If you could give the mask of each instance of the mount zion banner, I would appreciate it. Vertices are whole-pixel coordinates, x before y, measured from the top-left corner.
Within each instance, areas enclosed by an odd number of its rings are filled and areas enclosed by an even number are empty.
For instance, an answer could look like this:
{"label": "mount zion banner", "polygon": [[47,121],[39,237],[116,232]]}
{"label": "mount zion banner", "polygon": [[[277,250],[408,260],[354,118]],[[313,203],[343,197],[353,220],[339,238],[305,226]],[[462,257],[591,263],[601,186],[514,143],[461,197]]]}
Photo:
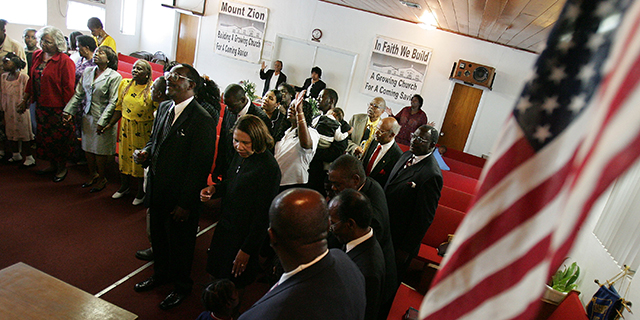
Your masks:
{"label": "mount zion banner", "polygon": [[264,40],[264,35],[267,23],[268,13],[268,8],[261,7],[240,3],[225,1],[221,1],[219,10],[218,23],[215,46],[215,53],[240,60],[257,63],[259,62]]}
{"label": "mount zion banner", "polygon": [[424,80],[432,53],[432,49],[423,47],[393,39],[377,36],[375,39],[369,65],[362,92],[368,95],[379,97],[383,97],[387,102],[393,102],[401,104],[410,102],[412,96],[421,92]]}

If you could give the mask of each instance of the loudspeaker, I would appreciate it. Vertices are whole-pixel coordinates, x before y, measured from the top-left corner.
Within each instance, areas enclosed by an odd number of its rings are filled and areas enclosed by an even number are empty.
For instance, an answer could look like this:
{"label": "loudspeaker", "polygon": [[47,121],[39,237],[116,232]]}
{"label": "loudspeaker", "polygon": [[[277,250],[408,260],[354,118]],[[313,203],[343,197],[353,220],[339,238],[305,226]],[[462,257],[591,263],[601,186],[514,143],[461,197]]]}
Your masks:
{"label": "loudspeaker", "polygon": [[449,78],[463,81],[466,84],[473,85],[471,86],[477,85],[485,87],[491,90],[496,75],[495,68],[464,60],[459,60],[458,63],[454,63],[452,71]]}

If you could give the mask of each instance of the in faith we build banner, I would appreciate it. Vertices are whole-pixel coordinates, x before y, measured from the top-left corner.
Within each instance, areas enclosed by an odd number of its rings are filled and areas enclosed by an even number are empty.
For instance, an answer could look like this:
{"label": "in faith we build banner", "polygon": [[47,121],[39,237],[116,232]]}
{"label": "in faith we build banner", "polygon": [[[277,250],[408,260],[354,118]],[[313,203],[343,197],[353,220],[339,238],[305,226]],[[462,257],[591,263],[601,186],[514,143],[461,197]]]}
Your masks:
{"label": "in faith we build banner", "polygon": [[373,96],[379,96],[383,98],[388,102],[393,102],[401,104],[410,102],[411,97],[415,94],[419,94],[422,88],[424,80],[432,53],[432,49],[396,40],[377,36],[375,40],[364,85],[362,89],[363,93]]}
{"label": "in faith we build banner", "polygon": [[221,1],[218,20],[218,27],[216,36],[215,53],[225,56],[241,60],[255,63],[259,62],[264,41],[264,34],[267,26],[268,8],[261,7],[235,2]]}

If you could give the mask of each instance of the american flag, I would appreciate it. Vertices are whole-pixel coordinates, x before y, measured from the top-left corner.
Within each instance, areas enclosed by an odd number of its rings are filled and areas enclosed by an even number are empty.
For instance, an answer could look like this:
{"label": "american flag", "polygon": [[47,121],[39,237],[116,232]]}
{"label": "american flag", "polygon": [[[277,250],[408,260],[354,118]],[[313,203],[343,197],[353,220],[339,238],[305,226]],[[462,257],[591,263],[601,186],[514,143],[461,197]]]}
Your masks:
{"label": "american flag", "polygon": [[494,148],[493,155],[483,173],[474,205],[457,231],[453,243],[420,308],[420,319],[532,319],[536,316],[545,284],[567,255],[593,204],[607,187],[636,161],[640,152],[640,1],[604,0],[568,0],[535,66],[533,75],[526,85]]}

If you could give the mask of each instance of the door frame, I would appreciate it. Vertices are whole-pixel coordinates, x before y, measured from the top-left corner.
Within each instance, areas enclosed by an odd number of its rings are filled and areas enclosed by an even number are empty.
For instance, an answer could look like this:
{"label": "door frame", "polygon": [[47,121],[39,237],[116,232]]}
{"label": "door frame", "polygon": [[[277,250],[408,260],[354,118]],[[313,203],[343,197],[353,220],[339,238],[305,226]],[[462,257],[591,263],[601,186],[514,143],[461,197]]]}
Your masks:
{"label": "door frame", "polygon": [[[484,101],[487,95],[483,93],[478,103],[478,106],[475,113],[467,139],[465,142],[465,146],[462,151],[466,153],[469,148],[469,144],[475,134],[477,126],[479,115],[483,112],[484,106]],[[444,102],[443,107],[443,111],[440,116],[439,122],[435,123],[439,133],[442,129],[454,88],[456,83],[463,85],[469,86],[462,81],[451,79],[450,84],[447,95],[448,99]],[[475,88],[485,91],[489,90],[481,87],[471,86]]]}

